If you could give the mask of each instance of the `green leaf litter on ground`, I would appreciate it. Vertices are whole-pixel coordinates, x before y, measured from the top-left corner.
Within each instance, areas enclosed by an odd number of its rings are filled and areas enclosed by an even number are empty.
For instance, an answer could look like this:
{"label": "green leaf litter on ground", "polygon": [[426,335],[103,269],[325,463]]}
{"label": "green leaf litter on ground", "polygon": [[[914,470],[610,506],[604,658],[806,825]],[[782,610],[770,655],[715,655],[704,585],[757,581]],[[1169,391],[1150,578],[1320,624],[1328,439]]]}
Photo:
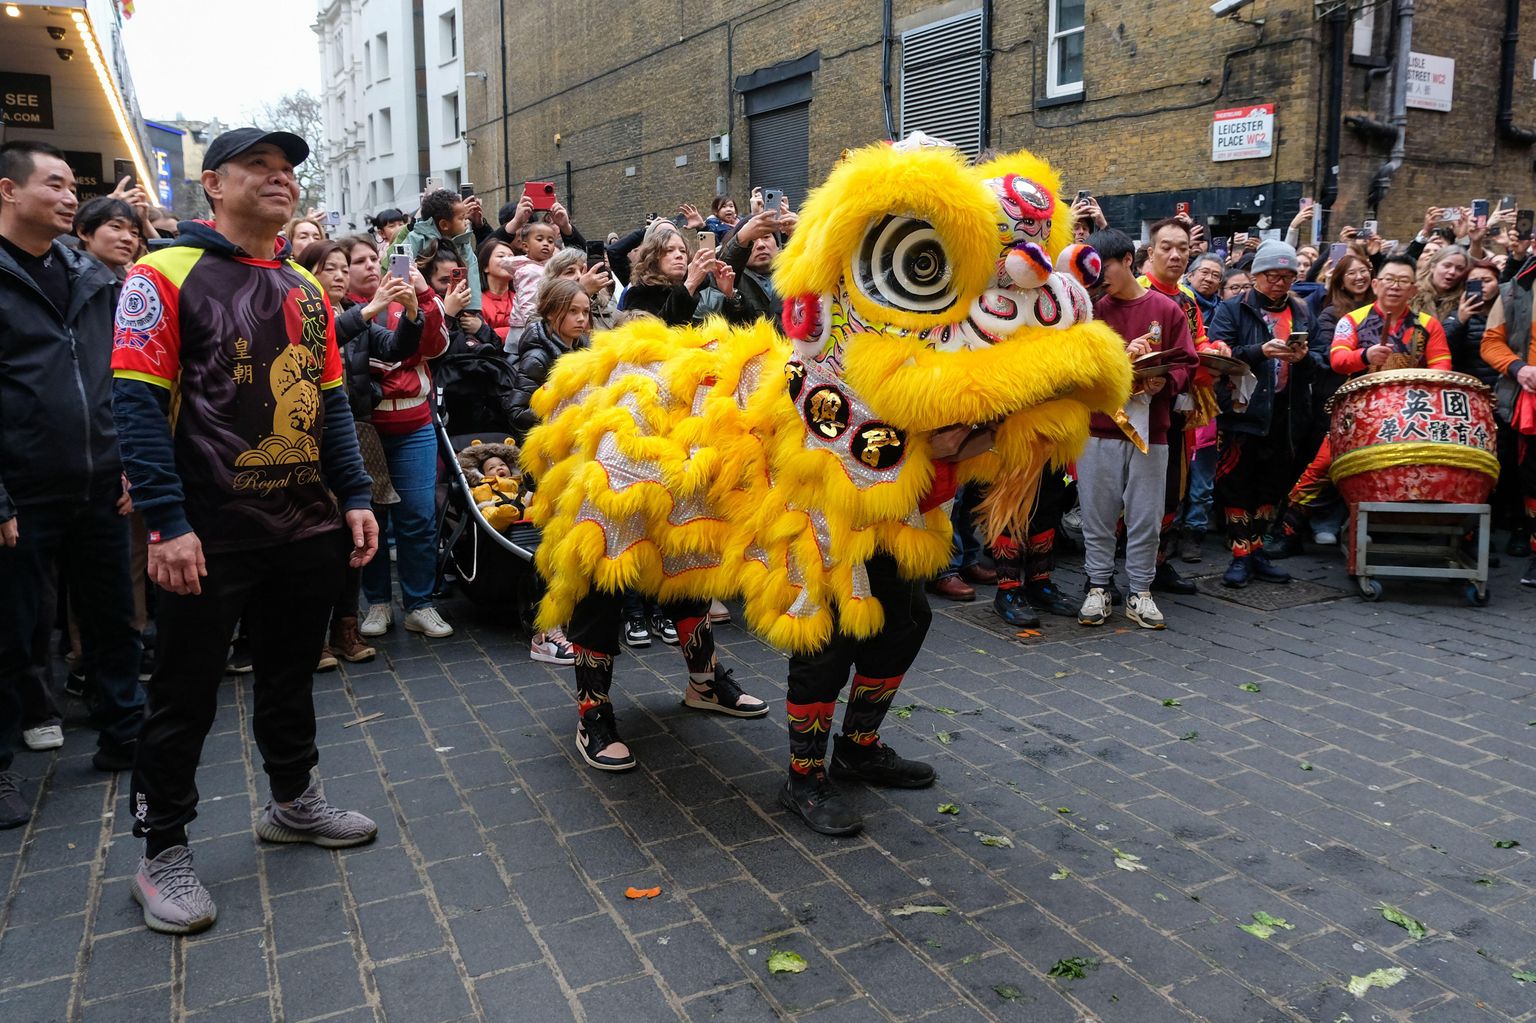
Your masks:
{"label": "green leaf litter on ground", "polygon": [[1500,849],[1509,849],[1518,847],[1520,845],[1519,841],[1510,839],[1498,840],[1493,843],[1494,847]]}
{"label": "green leaf litter on ground", "polygon": [[1301,761],[1299,765],[1300,769],[1304,771],[1314,771],[1314,765],[1307,761]]}
{"label": "green leaf litter on ground", "polygon": [[1260,939],[1267,939],[1273,936],[1275,929],[1269,926],[1257,923],[1237,925],[1238,929]]}
{"label": "green leaf litter on ground", "polygon": [[1059,814],[1069,815],[1073,813],[1070,807],[1063,806],[1058,806],[1055,811]]}
{"label": "green leaf litter on ground", "polygon": [[1060,959],[1048,971],[1049,976],[1072,980],[1085,978],[1087,971],[1095,969],[1099,966],[1098,960],[1093,957],[1075,957]]}
{"label": "green leaf litter on ground", "polygon": [[1178,707],[1182,706],[1181,701],[1171,698],[1167,698],[1162,701],[1162,705],[1165,707]]}
{"label": "green leaf litter on ground", "polygon": [[1148,870],[1146,866],[1141,863],[1139,856],[1122,852],[1114,848],[1114,865],[1121,869],[1132,872]]}
{"label": "green leaf litter on ground", "polygon": [[969,965],[979,961],[980,955],[973,953],[965,956],[959,961],[960,965]]}
{"label": "green leaf litter on ground", "polygon": [[1396,907],[1383,903],[1377,906],[1383,918],[1405,929],[1415,941],[1422,938],[1427,934],[1427,929],[1422,922],[1410,916]]}
{"label": "green leaf litter on ground", "polygon": [[1189,731],[1178,737],[1180,741],[1189,741],[1198,739],[1199,735],[1198,731]]}
{"label": "green leaf litter on ground", "polygon": [[1251,914],[1253,922],[1249,924],[1241,924],[1237,925],[1239,929],[1258,938],[1266,940],[1273,936],[1277,929],[1294,930],[1296,926],[1281,918],[1271,915],[1264,911],[1257,911]]}
{"label": "green leaf litter on ground", "polygon": [[942,744],[947,745],[952,743],[953,739],[951,733],[944,731],[940,731],[936,733],[937,740]]}
{"label": "green leaf litter on ground", "polygon": [[1154,900],[1162,902],[1169,902],[1168,896],[1160,892],[1153,893]]}
{"label": "green leaf litter on ground", "polygon": [[1352,976],[1345,990],[1357,997],[1364,997],[1371,988],[1387,989],[1392,987],[1407,977],[1407,970],[1400,967],[1377,969],[1364,976]]}
{"label": "green leaf litter on ground", "polygon": [[952,716],[957,714],[957,711],[951,708],[943,706],[936,706],[932,708],[937,712],[946,715]]}
{"label": "green leaf litter on ground", "polygon": [[910,719],[915,708],[915,705],[906,705],[894,709],[894,712],[897,718],[905,720]]}
{"label": "green leaf litter on ground", "polygon": [[986,834],[979,832],[975,832],[976,836],[982,845],[991,847],[1004,848],[1013,848],[1014,844],[1011,839],[1005,836]]}
{"label": "green leaf litter on ground", "polygon": [[767,958],[767,968],[770,973],[800,973],[805,971],[807,967],[807,961],[797,953],[790,951],[775,951]]}
{"label": "green leaf litter on ground", "polygon": [[930,949],[939,950],[943,947],[941,943],[935,939],[929,938],[924,939],[924,945]]}
{"label": "green leaf litter on ground", "polygon": [[1050,876],[1050,880],[1064,880],[1071,877],[1071,872],[1067,869],[1063,867],[1054,872]]}
{"label": "green leaf litter on ground", "polygon": [[890,915],[894,917],[909,917],[921,914],[948,915],[950,908],[942,905],[924,905],[906,904],[890,911]]}
{"label": "green leaf litter on ground", "polygon": [[1512,978],[1522,983],[1536,983],[1536,972],[1528,971],[1516,971],[1511,974]]}
{"label": "green leaf litter on ground", "polygon": [[1496,885],[1496,881],[1493,879],[1485,877],[1480,877],[1474,880],[1477,885],[1485,887],[1492,887]]}
{"label": "green leaf litter on ground", "polygon": [[1016,1000],[1022,997],[1022,993],[1015,986],[1004,984],[1000,984],[993,987],[994,992],[1001,998],[1009,1001]]}
{"label": "green leaf litter on ground", "polygon": [[958,806],[953,803],[940,803],[937,808],[937,812],[941,814],[957,815],[960,811]]}
{"label": "green leaf litter on ground", "polygon": [[1252,693],[1256,693],[1261,692],[1261,687],[1258,683],[1248,682],[1242,684],[1237,687],[1241,690]]}

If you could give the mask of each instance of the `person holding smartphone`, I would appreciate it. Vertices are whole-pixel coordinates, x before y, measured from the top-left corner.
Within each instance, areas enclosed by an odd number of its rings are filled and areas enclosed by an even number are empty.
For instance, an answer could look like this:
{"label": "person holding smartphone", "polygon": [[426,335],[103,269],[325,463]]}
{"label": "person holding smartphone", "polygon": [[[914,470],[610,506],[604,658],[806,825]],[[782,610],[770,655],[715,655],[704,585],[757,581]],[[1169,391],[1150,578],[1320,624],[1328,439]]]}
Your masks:
{"label": "person holding smartphone", "polygon": [[413,261],[434,257],[440,249],[451,249],[466,272],[469,294],[468,312],[478,313],[481,308],[481,276],[475,250],[476,236],[471,226],[469,201],[446,189],[438,189],[426,195],[423,199],[419,218],[404,239]]}

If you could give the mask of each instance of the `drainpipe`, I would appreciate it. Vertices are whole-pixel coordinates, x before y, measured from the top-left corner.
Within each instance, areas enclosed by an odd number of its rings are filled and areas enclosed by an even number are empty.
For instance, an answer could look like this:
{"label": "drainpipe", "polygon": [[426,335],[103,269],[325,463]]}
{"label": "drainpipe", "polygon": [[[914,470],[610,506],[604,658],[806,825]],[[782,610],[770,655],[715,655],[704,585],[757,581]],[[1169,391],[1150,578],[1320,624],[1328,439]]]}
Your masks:
{"label": "drainpipe", "polygon": [[890,66],[893,41],[893,0],[883,0],[882,9],[882,53],[881,84],[885,131],[888,139],[896,140],[892,104],[892,91]]}
{"label": "drainpipe", "polygon": [[501,66],[499,75],[501,96],[503,166],[501,179],[505,192],[504,201],[510,201],[512,193],[510,179],[510,149],[509,142],[507,73],[508,63],[506,31],[506,7],[505,0],[499,0],[499,25]]}
{"label": "drainpipe", "polygon": [[1347,8],[1341,3],[1328,14],[1330,37],[1330,69],[1326,129],[1324,186],[1320,201],[1319,237],[1330,237],[1330,212],[1339,195],[1338,176],[1341,148],[1341,120],[1346,84],[1346,51],[1349,20]]}
{"label": "drainpipe", "polygon": [[1536,131],[1526,128],[1517,127],[1514,123],[1514,80],[1516,68],[1518,35],[1518,14],[1521,0],[1506,0],[1506,23],[1502,41],[1499,100],[1496,124],[1499,137],[1508,142],[1528,146],[1536,143]]}
{"label": "drainpipe", "polygon": [[983,0],[981,19],[981,113],[982,119],[980,127],[979,148],[985,150],[991,147],[991,122],[990,124],[992,89],[991,77],[993,50],[992,45],[993,23],[993,0]]}
{"label": "drainpipe", "polygon": [[1404,161],[1406,142],[1407,109],[1406,105],[1408,74],[1411,57],[1413,20],[1416,0],[1396,0],[1397,53],[1393,68],[1391,125],[1396,135],[1388,159],[1377,171],[1370,186],[1369,204],[1374,211],[1378,209],[1390,188],[1392,180]]}

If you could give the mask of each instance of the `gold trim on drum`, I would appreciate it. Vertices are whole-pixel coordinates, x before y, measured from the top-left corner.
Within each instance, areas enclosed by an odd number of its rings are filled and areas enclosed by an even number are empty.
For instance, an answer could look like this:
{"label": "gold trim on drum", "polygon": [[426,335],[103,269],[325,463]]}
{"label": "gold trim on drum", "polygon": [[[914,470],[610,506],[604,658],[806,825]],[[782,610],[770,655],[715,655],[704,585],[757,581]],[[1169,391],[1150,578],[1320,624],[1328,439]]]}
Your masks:
{"label": "gold trim on drum", "polygon": [[1431,442],[1399,442],[1356,449],[1337,456],[1332,463],[1329,474],[1335,483],[1365,472],[1415,465],[1432,465],[1472,470],[1497,479],[1499,472],[1499,463],[1495,455],[1483,450],[1462,445]]}
{"label": "gold trim on drum", "polygon": [[1490,386],[1472,375],[1452,371],[1422,369],[1372,370],[1352,378],[1338,388],[1325,405],[1325,412],[1332,414],[1341,398],[1368,388],[1387,384],[1417,382],[1437,383],[1469,388],[1475,391],[1487,393],[1491,391]]}

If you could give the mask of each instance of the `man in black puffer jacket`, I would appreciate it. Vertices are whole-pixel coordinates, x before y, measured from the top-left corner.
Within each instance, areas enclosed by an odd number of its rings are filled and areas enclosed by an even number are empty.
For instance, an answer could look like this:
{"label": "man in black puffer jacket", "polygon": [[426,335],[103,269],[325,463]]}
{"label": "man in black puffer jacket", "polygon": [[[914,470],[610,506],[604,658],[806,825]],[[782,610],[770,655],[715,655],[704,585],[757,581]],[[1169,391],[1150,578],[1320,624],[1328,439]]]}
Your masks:
{"label": "man in black puffer jacket", "polygon": [[127,508],[111,404],[111,354],[116,279],[102,264],[56,240],[70,231],[77,204],[72,173],[59,150],[38,142],[11,142],[0,148],[0,317],[0,609],[0,798],[0,828],[19,826],[30,817],[29,802],[19,794],[9,743],[19,722],[18,686],[30,669],[32,639],[45,579],[57,560],[83,613],[80,620],[91,676],[100,691],[102,729],[94,764],[105,771],[130,767],[142,717],[143,695],[138,685],[139,637],[133,629]]}

